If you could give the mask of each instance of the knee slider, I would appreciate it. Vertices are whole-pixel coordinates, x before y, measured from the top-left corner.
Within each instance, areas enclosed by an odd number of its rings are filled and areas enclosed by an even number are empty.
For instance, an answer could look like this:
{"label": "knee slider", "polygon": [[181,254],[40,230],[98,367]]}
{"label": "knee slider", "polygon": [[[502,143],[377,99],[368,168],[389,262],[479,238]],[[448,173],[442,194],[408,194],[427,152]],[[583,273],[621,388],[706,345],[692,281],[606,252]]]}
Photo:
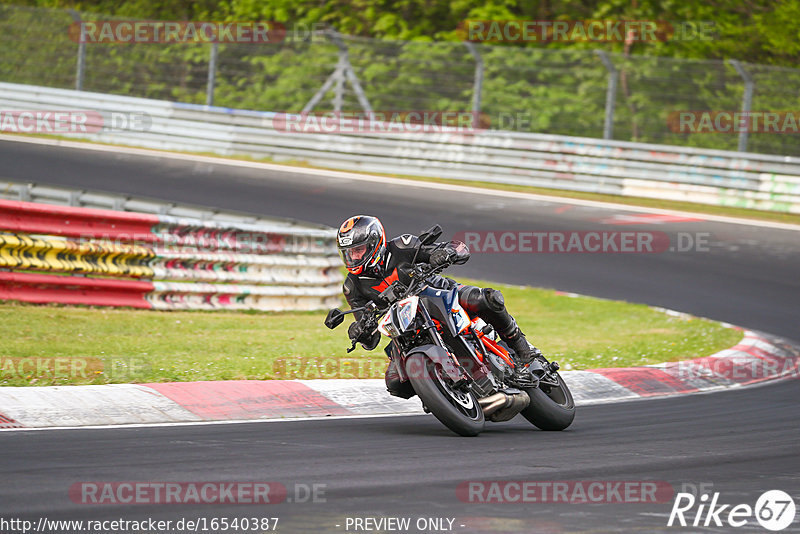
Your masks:
{"label": "knee slider", "polygon": [[459,301],[468,313],[477,313],[481,308],[484,299],[480,288],[473,286],[463,286],[459,291]]}
{"label": "knee slider", "polygon": [[498,312],[505,310],[504,298],[501,292],[497,290],[490,288],[485,288],[483,292],[485,300],[491,310]]}

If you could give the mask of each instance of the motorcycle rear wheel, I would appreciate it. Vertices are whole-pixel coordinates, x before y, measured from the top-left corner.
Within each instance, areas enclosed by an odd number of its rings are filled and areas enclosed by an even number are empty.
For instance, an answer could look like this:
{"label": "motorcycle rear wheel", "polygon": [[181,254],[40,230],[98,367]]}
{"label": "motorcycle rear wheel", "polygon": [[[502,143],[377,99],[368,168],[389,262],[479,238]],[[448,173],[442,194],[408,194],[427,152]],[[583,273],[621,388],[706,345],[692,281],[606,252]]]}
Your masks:
{"label": "motorcycle rear wheel", "polygon": [[[561,376],[556,372],[547,374],[546,379],[558,385],[553,386],[542,381],[538,387],[524,389],[531,401],[528,407],[520,413],[531,423],[542,430],[551,431],[561,431],[570,426],[575,416],[575,405],[571,392]],[[546,365],[546,360],[542,363]]]}
{"label": "motorcycle rear wheel", "polygon": [[472,392],[452,388],[441,367],[421,353],[413,353],[406,359],[406,367],[421,371],[409,374],[409,379],[415,391],[429,411],[443,424],[454,432],[462,436],[476,436],[483,430],[485,423],[483,411],[476,397]]}

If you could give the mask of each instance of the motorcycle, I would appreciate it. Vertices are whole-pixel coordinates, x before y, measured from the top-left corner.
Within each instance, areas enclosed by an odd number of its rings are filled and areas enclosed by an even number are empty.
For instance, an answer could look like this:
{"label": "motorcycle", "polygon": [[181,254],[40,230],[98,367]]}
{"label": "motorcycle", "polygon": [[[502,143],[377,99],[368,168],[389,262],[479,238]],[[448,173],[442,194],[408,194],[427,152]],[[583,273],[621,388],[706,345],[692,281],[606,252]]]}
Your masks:
{"label": "motorcycle", "polygon": [[[324,323],[331,330],[342,324],[346,315],[360,312],[359,321],[364,331],[373,333],[377,330],[391,339],[384,352],[394,363],[402,382],[409,382],[422,401],[424,411],[432,414],[449,429],[462,436],[476,436],[484,429],[486,420],[494,422],[507,421],[520,414],[539,429],[555,431],[567,429],[575,417],[575,406],[571,392],[558,372],[558,362],[549,362],[538,350],[533,361],[525,365],[516,364],[513,350],[497,336],[492,327],[479,318],[470,316],[459,303],[457,288],[445,289],[432,287],[425,281],[451,265],[448,261],[442,265],[415,263],[409,273],[410,281],[407,285],[397,279],[380,293],[379,303],[373,301],[362,307],[345,311],[335,308],[329,311]],[[420,245],[434,244],[443,230],[437,225],[419,235]],[[355,339],[347,353],[357,348]]]}

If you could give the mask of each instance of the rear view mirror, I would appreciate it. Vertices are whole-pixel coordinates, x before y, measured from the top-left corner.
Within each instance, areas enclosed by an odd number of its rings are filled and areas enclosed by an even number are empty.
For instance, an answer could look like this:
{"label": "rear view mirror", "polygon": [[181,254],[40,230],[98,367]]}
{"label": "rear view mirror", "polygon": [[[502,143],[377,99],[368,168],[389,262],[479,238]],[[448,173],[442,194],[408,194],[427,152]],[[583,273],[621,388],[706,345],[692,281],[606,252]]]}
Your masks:
{"label": "rear view mirror", "polygon": [[331,329],[338,327],[344,320],[345,314],[339,308],[334,308],[329,311],[324,322],[325,326]]}
{"label": "rear view mirror", "polygon": [[421,234],[419,237],[420,242],[424,245],[429,245],[434,243],[441,236],[443,231],[440,225],[437,224],[432,227]]}

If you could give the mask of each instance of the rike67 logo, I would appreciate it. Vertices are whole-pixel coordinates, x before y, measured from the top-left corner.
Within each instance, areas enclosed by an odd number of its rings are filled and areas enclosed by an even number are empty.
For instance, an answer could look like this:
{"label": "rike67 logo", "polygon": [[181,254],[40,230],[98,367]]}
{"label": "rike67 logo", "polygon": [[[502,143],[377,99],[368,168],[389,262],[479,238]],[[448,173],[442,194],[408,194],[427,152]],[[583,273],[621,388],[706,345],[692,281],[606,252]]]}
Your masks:
{"label": "rike67 logo", "polygon": [[753,518],[763,528],[769,531],[780,531],[785,529],[793,523],[796,513],[796,505],[791,496],[780,490],[770,490],[762,494],[757,500],[754,507],[747,504],[739,504],[735,505],[719,503],[720,492],[716,492],[709,498],[709,494],[703,493],[698,499],[692,493],[677,493],[667,524],[668,527],[677,526],[709,527],[714,526],[719,527],[728,526],[736,528],[747,526],[753,528]]}

